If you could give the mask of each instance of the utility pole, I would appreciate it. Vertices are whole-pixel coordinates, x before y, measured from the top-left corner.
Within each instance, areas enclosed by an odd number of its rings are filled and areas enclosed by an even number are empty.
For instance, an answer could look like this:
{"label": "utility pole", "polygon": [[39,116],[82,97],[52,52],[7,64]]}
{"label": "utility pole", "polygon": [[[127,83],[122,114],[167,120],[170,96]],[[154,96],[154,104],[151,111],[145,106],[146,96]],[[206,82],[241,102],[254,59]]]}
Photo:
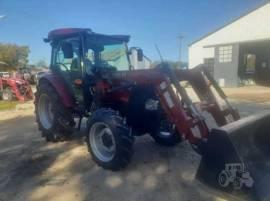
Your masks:
{"label": "utility pole", "polygon": [[183,67],[181,66],[182,58],[182,41],[184,37],[185,36],[180,35],[179,37],[178,35],[179,43],[179,68]]}

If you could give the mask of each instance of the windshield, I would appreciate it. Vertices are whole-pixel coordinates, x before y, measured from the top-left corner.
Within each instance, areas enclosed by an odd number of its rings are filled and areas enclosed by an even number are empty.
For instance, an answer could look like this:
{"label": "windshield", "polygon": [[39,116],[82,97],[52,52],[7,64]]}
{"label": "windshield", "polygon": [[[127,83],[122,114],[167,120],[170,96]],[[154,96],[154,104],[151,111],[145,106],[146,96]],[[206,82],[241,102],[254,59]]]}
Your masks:
{"label": "windshield", "polygon": [[107,63],[110,65],[115,67],[119,70],[128,70],[129,66],[129,65],[126,52],[125,44],[116,44],[112,45],[106,45],[105,44],[104,49],[101,53],[101,59],[102,61]]}
{"label": "windshield", "polygon": [[89,38],[87,44],[87,48],[86,59],[88,63],[97,67],[114,67],[118,70],[129,70],[129,62],[127,54],[127,50],[126,43],[124,42],[110,39],[106,39],[100,40],[102,39],[96,40],[98,39]]}

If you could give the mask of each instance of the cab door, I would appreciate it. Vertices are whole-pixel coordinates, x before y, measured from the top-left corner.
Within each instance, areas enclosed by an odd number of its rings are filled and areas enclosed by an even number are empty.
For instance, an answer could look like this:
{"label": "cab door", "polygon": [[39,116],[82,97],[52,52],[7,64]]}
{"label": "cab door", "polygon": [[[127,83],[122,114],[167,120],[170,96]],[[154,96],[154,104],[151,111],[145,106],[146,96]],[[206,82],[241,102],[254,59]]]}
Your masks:
{"label": "cab door", "polygon": [[64,80],[66,84],[75,97],[78,101],[83,101],[81,85],[82,75],[82,56],[81,58],[82,52],[81,41],[80,37],[71,37],[73,38],[68,38],[61,40],[55,45],[54,49],[54,53],[52,70],[56,71]]}

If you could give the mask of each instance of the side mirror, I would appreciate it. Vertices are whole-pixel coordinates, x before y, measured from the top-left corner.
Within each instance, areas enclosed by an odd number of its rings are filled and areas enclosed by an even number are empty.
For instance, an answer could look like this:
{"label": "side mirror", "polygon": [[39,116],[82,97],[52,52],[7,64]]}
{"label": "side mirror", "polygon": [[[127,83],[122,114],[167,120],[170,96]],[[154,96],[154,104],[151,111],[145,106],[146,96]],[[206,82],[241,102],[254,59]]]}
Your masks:
{"label": "side mirror", "polygon": [[143,55],[144,57],[143,50],[139,48],[137,50],[137,60],[141,62],[142,60],[143,62]]}
{"label": "side mirror", "polygon": [[71,43],[70,43],[64,42],[66,43],[62,43],[61,46],[64,56],[65,59],[69,59],[73,58],[73,48]]}

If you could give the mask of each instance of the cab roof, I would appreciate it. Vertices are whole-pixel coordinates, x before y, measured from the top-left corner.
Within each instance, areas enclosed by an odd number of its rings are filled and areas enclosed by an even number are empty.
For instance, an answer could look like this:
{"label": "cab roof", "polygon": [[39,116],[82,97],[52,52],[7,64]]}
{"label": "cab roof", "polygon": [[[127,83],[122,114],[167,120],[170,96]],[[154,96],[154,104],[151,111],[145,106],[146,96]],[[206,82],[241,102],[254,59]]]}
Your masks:
{"label": "cab roof", "polygon": [[48,37],[44,39],[45,42],[49,42],[53,40],[56,40],[67,37],[80,34],[85,34],[91,36],[91,35],[96,36],[107,37],[119,40],[125,42],[129,42],[130,36],[128,35],[106,35],[93,32],[91,29],[87,28],[60,28],[62,29],[57,29],[53,30],[48,33]]}

